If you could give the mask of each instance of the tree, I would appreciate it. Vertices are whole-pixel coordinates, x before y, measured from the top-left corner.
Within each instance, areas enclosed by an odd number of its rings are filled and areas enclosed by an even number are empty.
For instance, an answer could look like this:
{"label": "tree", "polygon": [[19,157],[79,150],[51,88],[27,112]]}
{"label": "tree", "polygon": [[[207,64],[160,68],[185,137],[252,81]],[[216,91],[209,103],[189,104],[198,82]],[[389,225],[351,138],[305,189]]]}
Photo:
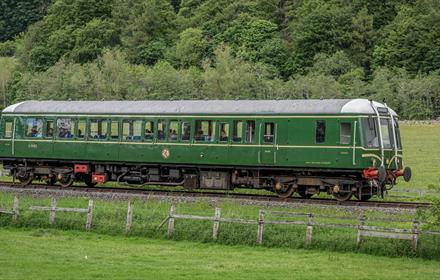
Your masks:
{"label": "tree", "polygon": [[344,50],[349,48],[351,43],[350,32],[353,11],[351,6],[340,4],[336,1],[313,0],[309,1],[305,1],[296,12],[295,19],[291,23],[289,27],[289,32],[294,46],[294,50],[291,67],[293,72],[305,72],[304,70],[312,65],[314,56],[319,53],[333,53],[338,50]]}
{"label": "tree", "polygon": [[383,40],[375,47],[374,56],[375,66],[381,66],[405,68],[410,72],[415,74],[420,71],[426,73],[433,71],[440,68],[440,31],[440,2],[433,0],[419,0],[416,4],[403,6],[394,19],[385,29],[385,35]]}
{"label": "tree", "polygon": [[8,96],[8,89],[10,86],[13,76],[14,71],[17,69],[18,64],[15,58],[5,57],[0,57],[0,92],[2,99],[2,104],[4,109],[9,103],[11,101]]}
{"label": "tree", "polygon": [[176,16],[172,7],[169,1],[161,0],[146,0],[135,4],[123,30],[123,44],[127,51],[128,57],[131,62],[139,64],[153,65],[159,60],[163,58],[167,47],[174,41],[176,36],[175,25]]}
{"label": "tree", "polygon": [[266,68],[261,65],[248,63],[238,58],[232,56],[230,47],[222,45],[215,50],[215,59],[213,63],[204,65],[204,69],[203,78],[205,83],[204,88],[208,98],[213,99],[233,99],[237,98],[246,99],[250,99],[265,98],[261,95],[266,92],[263,81],[268,78],[269,74]]}
{"label": "tree", "polygon": [[24,32],[29,25],[42,19],[42,17],[47,13],[47,8],[52,1],[53,0],[32,0],[22,1],[8,0],[4,0],[0,2],[0,42],[10,40],[22,32]]}
{"label": "tree", "polygon": [[179,61],[181,65],[185,67],[192,66],[201,66],[201,61],[206,55],[206,51],[208,44],[207,40],[203,37],[202,30],[193,28],[188,28],[181,33],[178,41],[176,45],[176,57]]}

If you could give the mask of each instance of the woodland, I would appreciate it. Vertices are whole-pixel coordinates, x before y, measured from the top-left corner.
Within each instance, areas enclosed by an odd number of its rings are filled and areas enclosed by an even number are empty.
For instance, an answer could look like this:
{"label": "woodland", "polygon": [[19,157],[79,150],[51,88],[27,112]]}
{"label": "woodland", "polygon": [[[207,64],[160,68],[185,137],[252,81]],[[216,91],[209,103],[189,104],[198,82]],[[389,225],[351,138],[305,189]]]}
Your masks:
{"label": "woodland", "polygon": [[0,106],[4,107],[15,102],[31,99],[74,100],[125,100],[236,99],[297,99],[330,98],[366,98],[384,102],[396,110],[402,119],[440,119],[440,0],[195,0],[0,0]]}

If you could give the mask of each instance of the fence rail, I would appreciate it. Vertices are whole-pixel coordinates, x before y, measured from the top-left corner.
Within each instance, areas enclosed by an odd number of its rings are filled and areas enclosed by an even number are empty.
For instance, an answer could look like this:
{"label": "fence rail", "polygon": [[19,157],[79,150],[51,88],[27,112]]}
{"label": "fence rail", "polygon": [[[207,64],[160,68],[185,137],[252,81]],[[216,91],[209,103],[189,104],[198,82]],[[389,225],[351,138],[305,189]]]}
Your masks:
{"label": "fence rail", "polygon": [[[419,221],[415,219],[411,220],[378,218],[368,218],[364,215],[356,216],[343,216],[317,215],[310,213],[302,213],[274,211],[259,210],[259,214],[258,219],[254,220],[235,218],[224,218],[220,217],[221,209],[216,207],[214,216],[205,216],[185,214],[176,214],[176,204],[173,204],[170,209],[169,215],[161,222],[158,228],[162,227],[168,220],[167,236],[172,237],[175,227],[175,220],[178,219],[204,220],[213,222],[212,236],[214,240],[217,240],[220,226],[220,222],[224,222],[246,224],[257,225],[256,243],[262,245],[265,225],[301,225],[306,226],[305,240],[304,241],[305,246],[311,246],[313,239],[313,231],[314,227],[340,228],[349,228],[357,230],[357,236],[356,241],[358,248],[362,245],[364,237],[390,238],[394,239],[411,240],[412,248],[416,252],[418,244],[418,235],[422,233],[427,234],[440,235],[440,232],[434,231],[423,231],[419,230]],[[412,223],[412,228],[396,228],[370,225],[366,225],[366,221],[387,221]],[[315,218],[322,218],[348,220],[356,221],[357,224],[315,222]],[[269,216],[286,216],[298,218],[299,217],[306,218],[306,220],[270,220],[266,218]]]}
{"label": "fence rail", "polygon": [[8,210],[0,208],[0,213],[3,214],[11,215],[13,220],[17,220],[19,215],[19,200],[17,196],[15,196],[13,201],[13,205],[12,210]]}
{"label": "fence rail", "polygon": [[[352,229],[357,233],[356,238],[356,243],[358,247],[362,245],[365,237],[386,238],[410,240],[414,251],[418,250],[417,249],[420,234],[440,235],[440,231],[424,230],[419,229],[421,223],[417,219],[410,220],[387,218],[374,218],[363,215],[357,216],[337,216],[308,213],[303,213],[283,211],[279,211],[259,210],[257,219],[247,219],[232,217],[221,217],[221,208],[215,207],[213,216],[206,216],[177,213],[176,208],[176,204],[172,204],[169,213],[165,219],[159,224],[158,229],[167,223],[167,236],[171,238],[175,230],[175,223],[177,219],[186,219],[212,222],[212,239],[217,241],[219,234],[221,223],[234,223],[252,225],[257,227],[256,238],[256,243],[260,245],[263,244],[264,238],[265,227],[271,225],[286,225],[305,226],[305,237],[304,242],[305,246],[310,246],[313,241],[313,232],[315,227],[334,228],[347,228]],[[30,211],[49,211],[49,224],[55,224],[56,212],[74,212],[87,214],[86,229],[90,230],[92,225],[94,204],[93,200],[88,200],[88,208],[77,208],[57,207],[58,202],[56,197],[52,197],[50,206],[29,206]],[[0,209],[1,214],[11,215],[13,220],[17,220],[20,214],[19,204],[19,198],[14,196],[12,210]],[[127,217],[125,223],[125,232],[130,233],[133,222],[134,205],[133,201],[129,201],[127,207]],[[407,223],[410,228],[381,226],[377,225],[369,225],[368,222],[390,222]],[[321,221],[328,218],[331,222]]]}
{"label": "fence rail", "polygon": [[91,228],[93,219],[93,207],[94,203],[93,200],[89,200],[87,208],[71,208],[57,207],[57,201],[56,197],[52,197],[51,200],[51,205],[50,207],[42,206],[31,206],[29,209],[33,211],[48,211],[50,212],[49,217],[49,223],[51,224],[55,224],[56,212],[72,212],[87,213],[86,228],[88,231]]}

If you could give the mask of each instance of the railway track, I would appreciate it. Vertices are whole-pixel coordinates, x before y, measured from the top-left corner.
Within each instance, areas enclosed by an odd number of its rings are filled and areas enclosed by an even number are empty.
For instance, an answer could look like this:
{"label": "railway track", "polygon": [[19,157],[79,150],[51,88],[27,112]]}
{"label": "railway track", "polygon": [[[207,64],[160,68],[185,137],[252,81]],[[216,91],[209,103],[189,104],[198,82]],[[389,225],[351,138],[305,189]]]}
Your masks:
{"label": "railway track", "polygon": [[284,198],[280,198],[274,195],[263,195],[217,192],[174,191],[168,190],[145,190],[129,188],[101,187],[90,187],[74,186],[67,188],[55,185],[52,186],[44,184],[34,184],[23,186],[17,183],[5,182],[0,182],[0,187],[13,188],[19,190],[37,190],[60,191],[66,190],[79,192],[94,193],[129,194],[152,196],[162,196],[180,198],[208,198],[217,199],[222,198],[233,199],[252,200],[262,202],[275,202],[317,205],[340,206],[379,208],[408,209],[416,209],[429,207],[431,203],[419,202],[382,201],[359,201],[355,200],[343,201],[339,201],[329,198],[313,198],[307,199],[296,197]]}

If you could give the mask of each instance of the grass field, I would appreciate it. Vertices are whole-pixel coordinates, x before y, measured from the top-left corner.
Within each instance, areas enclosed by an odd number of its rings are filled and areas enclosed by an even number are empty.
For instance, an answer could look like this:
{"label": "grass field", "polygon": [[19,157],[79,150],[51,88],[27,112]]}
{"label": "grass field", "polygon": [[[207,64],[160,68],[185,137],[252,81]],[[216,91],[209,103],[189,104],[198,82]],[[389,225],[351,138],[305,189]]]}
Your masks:
{"label": "grass field", "polygon": [[433,261],[410,258],[392,258],[372,256],[363,254],[324,252],[313,250],[299,250],[249,247],[245,246],[224,246],[212,244],[206,244],[109,236],[72,231],[44,230],[0,229],[0,279],[325,279],[397,279],[437,279],[440,274],[440,261]]}
{"label": "grass field", "polygon": [[399,183],[398,187],[407,188],[426,188],[430,186],[440,187],[440,124],[432,125],[434,124],[417,125],[403,124],[401,127],[401,134],[404,153],[404,161],[406,165],[411,167],[413,172],[413,178],[409,183],[405,183],[402,179]]}

